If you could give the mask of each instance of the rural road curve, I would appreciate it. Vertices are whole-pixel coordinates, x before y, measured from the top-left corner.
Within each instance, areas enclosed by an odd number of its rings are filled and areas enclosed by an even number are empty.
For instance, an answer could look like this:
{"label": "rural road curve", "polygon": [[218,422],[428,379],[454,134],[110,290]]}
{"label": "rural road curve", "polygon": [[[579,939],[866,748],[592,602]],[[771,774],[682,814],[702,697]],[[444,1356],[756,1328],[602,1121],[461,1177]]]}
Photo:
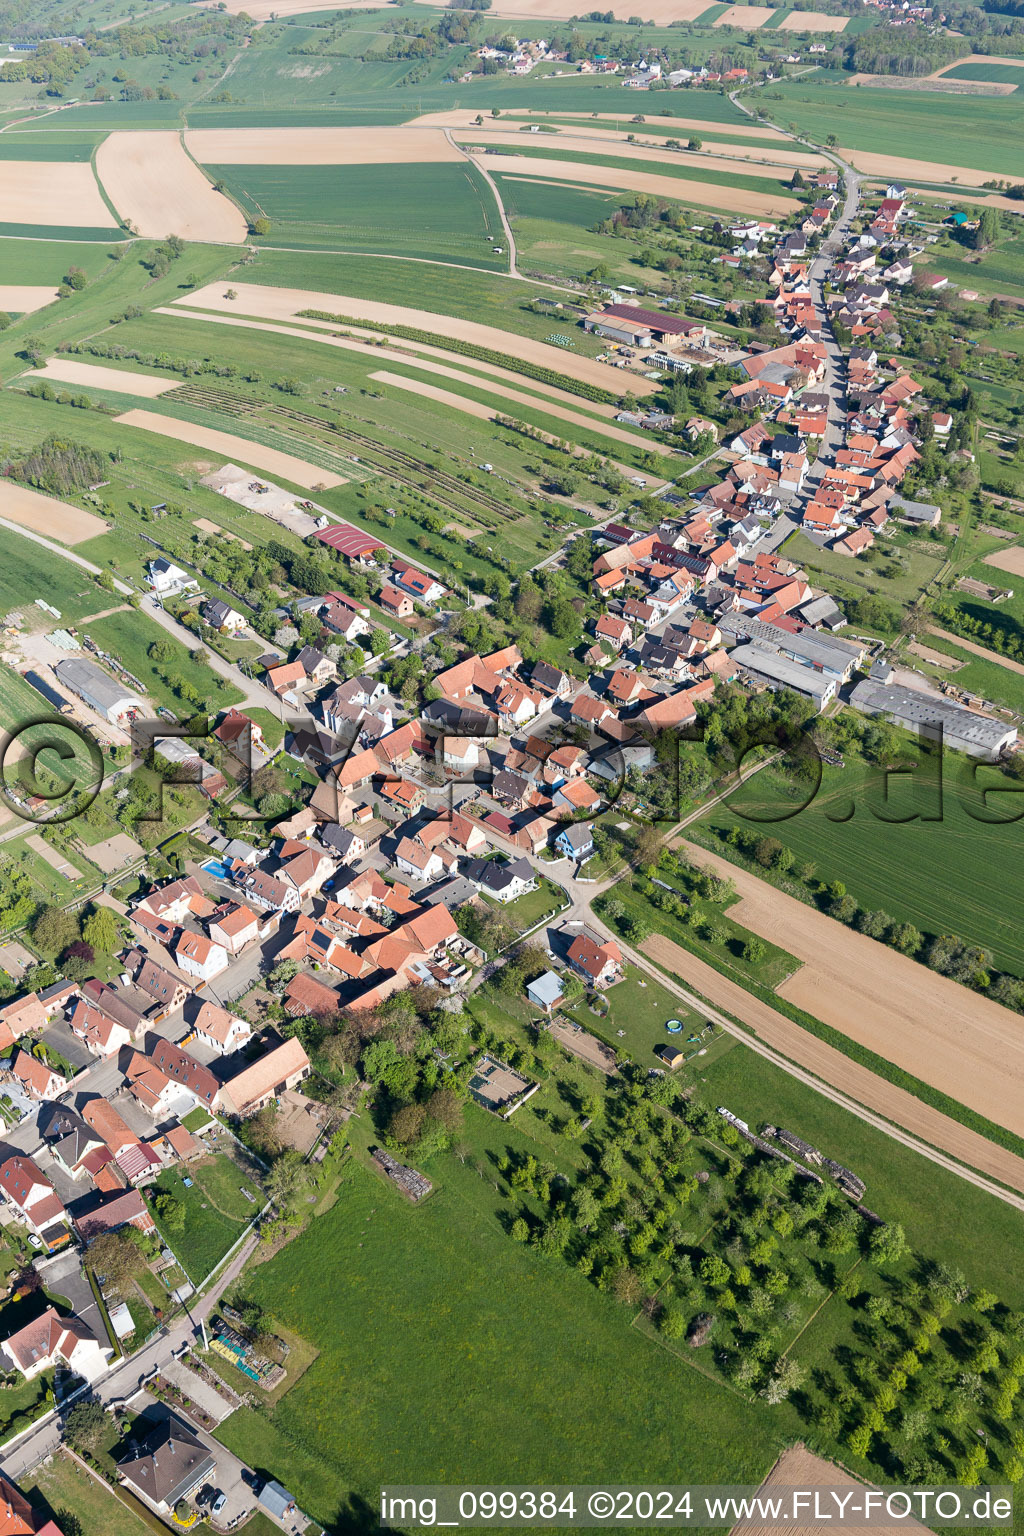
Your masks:
{"label": "rural road curve", "polygon": [[517,248],[512,230],[499,189],[489,171],[479,162],[479,158],[455,142],[450,129],[446,128],[442,131],[449,144],[475,167],[490,187],[496,203],[508,244],[509,258],[509,276],[523,281],[523,275],[517,268]]}

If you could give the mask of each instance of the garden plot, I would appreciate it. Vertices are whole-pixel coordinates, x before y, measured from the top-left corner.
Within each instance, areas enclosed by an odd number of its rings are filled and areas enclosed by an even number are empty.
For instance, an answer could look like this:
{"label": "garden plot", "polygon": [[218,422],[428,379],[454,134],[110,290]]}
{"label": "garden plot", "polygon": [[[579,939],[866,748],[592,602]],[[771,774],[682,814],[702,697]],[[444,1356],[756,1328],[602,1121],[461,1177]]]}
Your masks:
{"label": "garden plot", "polygon": [[186,148],[202,164],[229,165],[382,165],[444,162],[460,163],[462,157],[439,128],[397,127],[322,127],[251,128],[192,130],[186,134]]}
{"label": "garden plot", "polygon": [[69,228],[116,228],[115,222],[101,194],[90,164],[81,162],[0,159],[0,207],[4,223]]}
{"label": "garden plot", "polygon": [[[215,190],[202,171],[187,154],[178,133],[167,131],[114,131],[103,141],[96,153],[96,170],[104,189],[122,218],[130,220],[142,236],[163,238],[172,232],[186,239],[236,245],[246,239],[247,225],[239,209],[227,198]],[[79,222],[110,223],[110,217],[96,190],[105,218]],[[51,165],[32,164],[35,170],[49,170]],[[77,166],[76,170],[93,175],[89,166]],[[1,179],[11,162],[1,162]],[[61,209],[62,221],[69,217],[65,208]]]}

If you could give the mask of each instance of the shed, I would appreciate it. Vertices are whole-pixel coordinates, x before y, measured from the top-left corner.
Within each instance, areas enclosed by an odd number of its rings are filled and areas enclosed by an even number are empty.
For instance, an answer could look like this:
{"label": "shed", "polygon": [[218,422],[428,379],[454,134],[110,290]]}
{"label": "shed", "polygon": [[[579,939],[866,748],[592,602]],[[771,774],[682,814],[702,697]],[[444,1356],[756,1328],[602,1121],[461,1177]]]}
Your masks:
{"label": "shed", "polygon": [[295,1499],[277,1480],[268,1480],[257,1493],[257,1500],[275,1519],[282,1520],[294,1514],[296,1507]]}
{"label": "shed", "polygon": [[563,995],[563,986],[560,976],[554,971],[548,970],[526,986],[527,997],[536,1006],[547,1013],[561,1002]]}

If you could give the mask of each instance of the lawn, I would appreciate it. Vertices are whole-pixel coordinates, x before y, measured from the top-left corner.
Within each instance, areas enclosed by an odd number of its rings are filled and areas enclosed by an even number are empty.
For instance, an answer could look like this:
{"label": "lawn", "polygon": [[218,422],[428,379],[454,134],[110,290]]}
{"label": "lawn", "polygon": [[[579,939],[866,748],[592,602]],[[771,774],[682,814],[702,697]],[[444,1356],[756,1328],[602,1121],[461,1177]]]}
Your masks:
{"label": "lawn", "polygon": [[[655,1065],[652,1052],[660,1044],[675,1044],[689,1054],[699,1049],[698,1045],[688,1043],[688,1036],[700,1030],[705,1024],[703,1017],[688,1009],[659,984],[627,964],[622,980],[607,990],[608,1013],[604,1016],[592,1009],[585,1000],[564,1011],[570,1018],[609,1043],[620,1055],[627,1054],[645,1066]],[[681,1034],[669,1035],[665,1023],[676,1018],[685,1026]]]}
{"label": "lawn", "polygon": [[507,272],[508,256],[494,257],[485,236],[504,246],[502,226],[492,192],[475,167],[465,164],[359,165],[323,167],[281,166],[209,166],[209,174],[223,182],[251,220],[265,215],[273,225],[264,242],[273,246],[322,247],[336,245],[343,250],[377,252],[462,263]]}
{"label": "lawn", "polygon": [[[188,709],[167,681],[168,677],[181,677],[197,689],[206,708],[219,710],[241,701],[243,694],[203,662],[197,662],[185,645],[168,634],[152,620],[132,609],[93,622],[88,625],[88,634],[101,649],[117,657],[127,669],[141,681],[148,693],[180,714],[187,713]],[[155,660],[149,655],[150,647],[156,643],[169,648],[171,653],[166,660]]]}
{"label": "lawn", "polygon": [[[907,774],[889,777],[888,816],[917,816],[911,820],[882,820],[882,784],[879,772],[851,753],[844,768],[825,766],[819,792],[807,809],[791,814],[798,802],[785,779],[770,767],[696,825],[718,835],[736,824],[751,825],[744,812],[761,820],[786,814],[788,818],[764,829],[789,847],[800,861],[814,865],[818,881],[840,880],[863,908],[885,910],[897,921],[909,921],[928,934],[954,933],[989,950],[998,966],[1024,976],[1024,937],[1012,897],[1024,840],[1021,821],[984,821],[983,789],[1011,788],[997,769],[980,767],[975,784],[973,768],[966,760],[947,753],[941,819],[923,819],[935,812],[934,779],[925,768],[909,783]],[[998,795],[987,803],[988,816],[1020,816],[1016,801]],[[708,845],[727,857],[732,850],[715,834]]]}
{"label": "lawn", "polygon": [[[246,1290],[277,1319],[301,1331],[321,1350],[320,1356],[269,1417],[240,1409],[221,1426],[218,1437],[257,1468],[270,1467],[308,1511],[327,1524],[342,1524],[347,1494],[373,1501],[388,1482],[484,1482],[499,1476],[505,1483],[653,1479],[755,1482],[763,1475],[781,1443],[781,1429],[765,1406],[715,1391],[674,1357],[628,1329],[628,1314],[557,1261],[548,1262],[509,1242],[494,1218],[480,1210],[476,1170],[447,1158],[436,1172],[443,1182],[421,1209],[412,1211],[401,1195],[364,1167],[355,1164],[335,1206],[306,1233],[252,1274]],[[712,1420],[714,1434],[683,1434],[679,1426]]]}
{"label": "lawn", "polygon": [[[217,1153],[191,1165],[184,1174],[176,1170],[165,1170],[156,1181],[156,1188],[177,1198],[185,1206],[185,1224],[182,1233],[164,1228],[163,1234],[191,1280],[196,1284],[207,1275],[237,1240],[263,1204],[258,1184],[223,1153]],[[255,1202],[248,1202],[240,1192],[244,1186],[256,1196]],[[193,1180],[192,1188],[185,1188],[183,1177]]]}
{"label": "lawn", "polygon": [[545,918],[561,910],[566,904],[565,895],[561,888],[541,877],[538,889],[520,897],[507,905],[506,909],[519,927],[521,933],[533,928]]}
{"label": "lawn", "polygon": [[83,1470],[63,1452],[58,1452],[49,1464],[40,1466],[24,1480],[19,1480],[19,1485],[36,1506],[43,1507],[47,1515],[62,1509],[73,1511],[81,1524],[82,1536],[151,1536],[150,1528],[114,1494],[95,1478]]}

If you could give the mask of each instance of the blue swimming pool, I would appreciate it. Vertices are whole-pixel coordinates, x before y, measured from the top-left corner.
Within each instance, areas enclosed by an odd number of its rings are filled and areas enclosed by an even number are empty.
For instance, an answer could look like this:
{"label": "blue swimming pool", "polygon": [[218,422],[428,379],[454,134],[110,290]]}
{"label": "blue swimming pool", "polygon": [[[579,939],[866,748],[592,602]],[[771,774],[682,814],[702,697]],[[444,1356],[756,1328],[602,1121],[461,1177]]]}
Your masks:
{"label": "blue swimming pool", "polygon": [[225,880],[229,879],[230,875],[230,866],[223,861],[218,859],[210,859],[203,863],[202,868],[207,872],[218,878]]}

